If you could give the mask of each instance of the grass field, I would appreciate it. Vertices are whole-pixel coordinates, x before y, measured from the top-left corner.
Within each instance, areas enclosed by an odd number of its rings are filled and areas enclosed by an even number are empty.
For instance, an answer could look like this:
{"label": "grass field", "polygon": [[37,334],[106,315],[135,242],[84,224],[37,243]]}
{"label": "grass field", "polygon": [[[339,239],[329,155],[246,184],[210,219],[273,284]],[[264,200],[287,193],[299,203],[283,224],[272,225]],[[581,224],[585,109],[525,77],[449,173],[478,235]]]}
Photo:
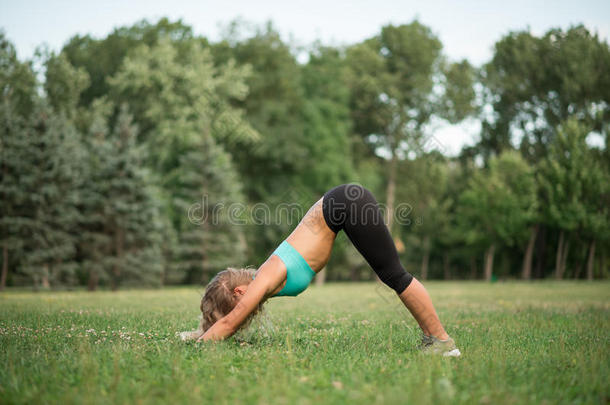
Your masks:
{"label": "grass field", "polygon": [[425,404],[606,403],[610,402],[610,283],[523,283],[430,282],[426,284],[449,333],[454,337],[463,353],[461,358],[428,357],[415,350],[420,336],[415,323],[394,295],[379,284],[332,284],[319,288],[314,286],[296,298],[278,298],[268,301],[266,318],[236,338],[217,344],[181,343],[174,333],[196,327],[201,289],[193,288],[91,293],[81,292],[35,293],[13,291],[0,294],[0,403],[151,403],[344,404],[421,403]]}

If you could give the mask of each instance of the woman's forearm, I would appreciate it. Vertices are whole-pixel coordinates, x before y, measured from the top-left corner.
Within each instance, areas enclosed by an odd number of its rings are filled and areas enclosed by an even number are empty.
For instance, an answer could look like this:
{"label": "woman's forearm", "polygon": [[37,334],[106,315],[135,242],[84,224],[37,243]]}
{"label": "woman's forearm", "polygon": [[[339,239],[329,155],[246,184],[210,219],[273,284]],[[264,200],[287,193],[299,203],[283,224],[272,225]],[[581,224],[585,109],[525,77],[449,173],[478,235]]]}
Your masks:
{"label": "woman's forearm", "polygon": [[[232,310],[208,329],[198,341],[222,340],[233,335],[248,318],[260,305],[266,298],[267,294],[277,288],[282,281],[286,279],[286,274],[279,271],[263,271],[264,264],[259,270],[257,277],[248,285],[245,292],[237,294],[239,291],[235,290],[237,302]],[[269,259],[266,263],[270,263]]]}
{"label": "woman's forearm", "polygon": [[208,340],[217,341],[222,340],[229,337],[234,334],[237,328],[236,328],[229,324],[225,318],[222,318],[209,328],[201,337],[198,341],[210,341]]}

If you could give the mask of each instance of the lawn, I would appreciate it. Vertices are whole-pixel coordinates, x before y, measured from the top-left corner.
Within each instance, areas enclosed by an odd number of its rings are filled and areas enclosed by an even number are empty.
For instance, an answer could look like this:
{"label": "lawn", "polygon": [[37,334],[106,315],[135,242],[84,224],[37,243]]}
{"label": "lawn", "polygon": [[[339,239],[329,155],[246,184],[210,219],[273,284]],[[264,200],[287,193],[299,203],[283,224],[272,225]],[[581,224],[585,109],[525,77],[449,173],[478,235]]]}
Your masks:
{"label": "lawn", "polygon": [[60,292],[38,293],[10,291],[0,295],[0,403],[121,403],[226,404],[239,402],[250,404],[361,404],[412,403],[433,404],[596,403],[607,404],[610,400],[610,283],[574,282],[498,283],[464,282],[426,282],[442,321],[463,352],[461,359],[424,356],[415,349],[420,335],[414,321],[389,290],[378,284],[329,284],[323,287],[313,286],[297,298],[279,297],[267,302],[267,315],[239,336],[217,344],[181,343],[175,332],[196,328],[201,287],[113,292]]}

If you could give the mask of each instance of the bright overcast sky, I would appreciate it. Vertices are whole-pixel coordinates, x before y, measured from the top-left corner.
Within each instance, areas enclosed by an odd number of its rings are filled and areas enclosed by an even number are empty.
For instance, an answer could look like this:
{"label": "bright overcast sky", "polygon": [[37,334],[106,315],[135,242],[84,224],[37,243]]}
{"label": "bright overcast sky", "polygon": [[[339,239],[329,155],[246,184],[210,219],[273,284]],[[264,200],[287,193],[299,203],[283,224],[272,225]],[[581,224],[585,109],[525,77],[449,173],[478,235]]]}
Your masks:
{"label": "bright overcast sky", "polygon": [[[383,24],[409,22],[416,18],[433,29],[442,41],[445,53],[452,59],[467,58],[473,64],[480,65],[490,58],[493,44],[510,30],[530,29],[534,34],[541,34],[552,27],[566,28],[573,24],[582,23],[608,41],[610,34],[610,0],[514,0],[510,1],[484,0],[371,1],[313,0],[296,2],[282,1],[247,1],[241,0],[225,1],[149,0],[145,1],[107,0],[97,1],[45,0],[31,1],[0,0],[0,25],[9,39],[16,45],[20,58],[30,58],[36,46],[45,43],[57,51],[74,34],[90,34],[96,37],[103,37],[115,27],[131,24],[145,18],[153,21],[164,16],[174,19],[181,19],[193,28],[196,34],[205,36],[213,40],[218,39],[221,26],[238,17],[248,22],[261,23],[271,19],[286,40],[292,39],[296,44],[305,45],[319,39],[324,43],[336,45],[353,43],[376,34]],[[472,123],[459,126],[441,126],[434,134],[447,153],[457,153],[464,143],[471,143],[477,132],[478,125]]]}

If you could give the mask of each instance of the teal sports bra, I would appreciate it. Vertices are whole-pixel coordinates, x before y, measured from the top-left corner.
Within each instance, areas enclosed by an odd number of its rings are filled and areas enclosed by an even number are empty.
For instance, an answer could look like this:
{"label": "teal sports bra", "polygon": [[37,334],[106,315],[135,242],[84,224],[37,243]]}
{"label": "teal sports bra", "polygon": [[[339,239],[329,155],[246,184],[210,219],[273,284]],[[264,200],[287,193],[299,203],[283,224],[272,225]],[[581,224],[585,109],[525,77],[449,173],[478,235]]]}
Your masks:
{"label": "teal sports bra", "polygon": [[316,273],[311,268],[309,265],[297,250],[285,240],[284,240],[271,255],[277,255],[285,265],[287,270],[286,279],[286,283],[283,289],[274,296],[296,296],[302,292],[308,287]]}

